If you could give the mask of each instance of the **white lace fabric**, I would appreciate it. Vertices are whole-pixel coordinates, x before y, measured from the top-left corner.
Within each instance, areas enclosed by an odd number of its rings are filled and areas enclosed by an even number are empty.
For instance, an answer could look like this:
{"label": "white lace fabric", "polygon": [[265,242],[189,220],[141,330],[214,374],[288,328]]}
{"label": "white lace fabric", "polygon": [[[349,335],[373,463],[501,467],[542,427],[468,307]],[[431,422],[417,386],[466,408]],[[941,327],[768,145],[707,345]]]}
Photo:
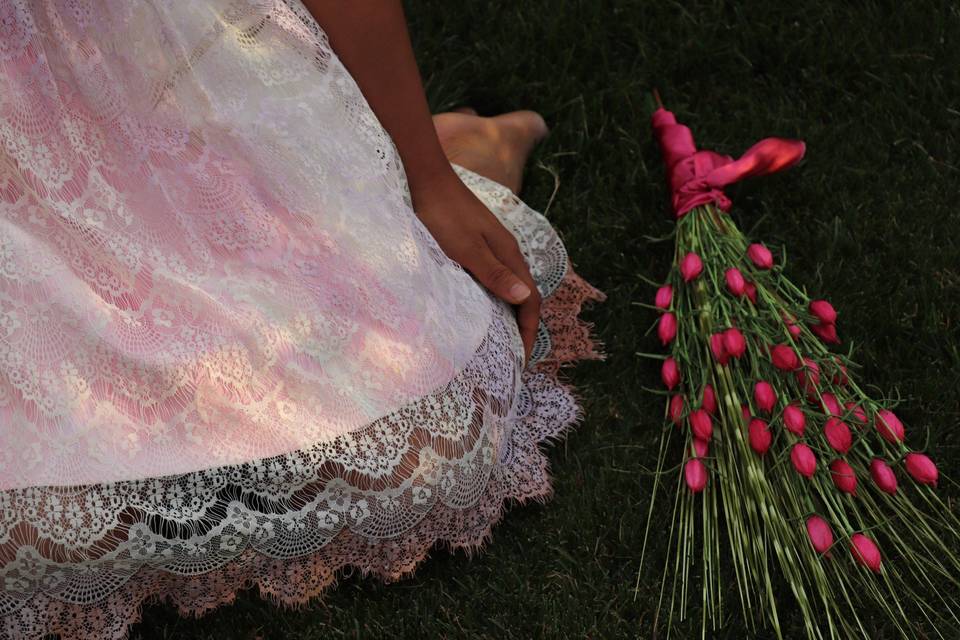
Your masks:
{"label": "white lace fabric", "polygon": [[459,176],[517,237],[545,301],[533,364],[525,369],[514,315],[444,255],[413,212],[397,151],[313,19],[298,1],[0,0],[0,582],[0,633],[15,639],[55,632],[82,638],[124,637],[145,598],[169,598],[186,613],[199,613],[231,599],[237,590],[253,583],[283,603],[303,602],[330,584],[344,565],[392,580],[410,571],[437,541],[464,547],[480,545],[508,499],[544,498],[551,489],[539,443],[563,433],[579,416],[574,396],[556,377],[560,364],[598,355],[578,314],[583,302],[604,297],[573,273],[561,241],[546,219],[496,183],[456,166]]}

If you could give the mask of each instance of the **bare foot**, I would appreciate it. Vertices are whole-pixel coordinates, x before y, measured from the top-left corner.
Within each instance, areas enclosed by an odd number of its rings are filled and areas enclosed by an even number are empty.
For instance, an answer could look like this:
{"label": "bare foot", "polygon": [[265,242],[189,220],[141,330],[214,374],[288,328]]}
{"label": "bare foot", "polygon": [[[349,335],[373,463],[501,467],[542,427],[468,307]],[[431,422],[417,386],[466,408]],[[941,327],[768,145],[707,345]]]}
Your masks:
{"label": "bare foot", "polygon": [[520,192],[524,167],[533,146],[547,135],[548,129],[542,117],[534,111],[516,111],[492,117],[482,117],[467,106],[450,112],[433,115],[435,129],[448,160],[504,185],[516,193]]}

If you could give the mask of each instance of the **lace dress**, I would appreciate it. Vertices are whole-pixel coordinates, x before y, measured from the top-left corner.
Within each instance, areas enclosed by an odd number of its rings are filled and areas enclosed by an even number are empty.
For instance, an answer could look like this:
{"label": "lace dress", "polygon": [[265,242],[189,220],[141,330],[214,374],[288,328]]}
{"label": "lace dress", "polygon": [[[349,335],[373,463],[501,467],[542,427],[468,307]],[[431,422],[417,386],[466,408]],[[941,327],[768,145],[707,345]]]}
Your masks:
{"label": "lace dress", "polygon": [[500,185],[456,166],[459,176],[517,237],[545,301],[533,361],[527,368],[513,313],[446,256],[413,213],[398,153],[314,20],[297,0],[0,0],[0,637],[122,638],[146,601],[167,600],[185,614],[201,614],[254,584],[276,602],[295,605],[321,593],[345,566],[391,581],[408,574],[436,544],[469,549],[482,543],[507,502],[546,498],[551,488],[540,444],[563,433],[580,416],[575,397],[556,375],[561,364],[599,355],[578,313],[583,302],[604,297],[573,272],[563,245],[547,221]]}

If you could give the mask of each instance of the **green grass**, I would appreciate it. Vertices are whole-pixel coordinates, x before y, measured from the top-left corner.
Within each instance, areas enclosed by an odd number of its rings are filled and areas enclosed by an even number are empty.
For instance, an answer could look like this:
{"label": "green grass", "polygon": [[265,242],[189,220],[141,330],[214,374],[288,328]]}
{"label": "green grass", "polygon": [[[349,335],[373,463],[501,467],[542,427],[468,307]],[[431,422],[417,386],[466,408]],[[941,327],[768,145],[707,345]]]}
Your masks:
{"label": "green grass", "polygon": [[[654,335],[645,335],[656,316],[631,301],[649,301],[654,291],[639,276],[663,277],[669,265],[672,243],[651,244],[643,238],[671,231],[661,160],[651,138],[645,97],[654,85],[705,147],[737,155],[761,136],[800,136],[809,144],[806,162],[788,173],[730,188],[736,220],[753,236],[788,248],[788,277],[835,302],[842,337],[854,344],[862,381],[876,386],[877,395],[899,390],[906,400],[899,412],[910,429],[909,442],[920,448],[927,442],[944,472],[960,479],[960,41],[960,8],[951,2],[675,2],[581,0],[504,2],[422,0],[408,3],[415,45],[435,111],[469,103],[486,113],[529,107],[542,111],[554,133],[536,152],[523,195],[532,206],[544,209],[559,177],[559,191],[547,214],[562,233],[579,272],[610,295],[607,302],[588,313],[609,353],[607,362],[582,364],[570,374],[585,402],[586,421],[551,453],[557,496],[547,505],[516,508],[507,516],[484,553],[474,557],[437,551],[413,578],[388,586],[348,576],[321,601],[296,612],[273,608],[252,592],[199,620],[180,620],[171,607],[150,606],[132,635],[144,638],[651,638],[666,536],[653,536],[650,562],[635,600],[633,589],[650,495],[663,409],[661,398],[640,388],[659,386],[657,366],[633,353],[660,350]],[[729,618],[714,638],[742,638],[731,571]],[[802,623],[784,605],[787,638],[802,637]],[[659,522],[668,521],[668,500],[658,501]],[[890,629],[878,625],[873,638],[895,637]],[[942,493],[960,499],[955,486]]]}

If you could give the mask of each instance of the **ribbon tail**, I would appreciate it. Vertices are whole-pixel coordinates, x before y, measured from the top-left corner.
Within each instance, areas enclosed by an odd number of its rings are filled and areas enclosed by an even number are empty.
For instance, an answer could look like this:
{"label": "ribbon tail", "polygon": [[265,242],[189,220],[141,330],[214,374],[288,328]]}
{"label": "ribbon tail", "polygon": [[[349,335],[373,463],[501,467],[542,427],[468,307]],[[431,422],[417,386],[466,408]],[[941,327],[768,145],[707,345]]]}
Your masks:
{"label": "ribbon tail", "polygon": [[758,142],[748,149],[739,159],[714,169],[705,178],[706,184],[713,188],[720,188],[746,178],[771,174],[793,166],[803,158],[805,151],[805,143],[799,140],[776,138],[767,138]]}

